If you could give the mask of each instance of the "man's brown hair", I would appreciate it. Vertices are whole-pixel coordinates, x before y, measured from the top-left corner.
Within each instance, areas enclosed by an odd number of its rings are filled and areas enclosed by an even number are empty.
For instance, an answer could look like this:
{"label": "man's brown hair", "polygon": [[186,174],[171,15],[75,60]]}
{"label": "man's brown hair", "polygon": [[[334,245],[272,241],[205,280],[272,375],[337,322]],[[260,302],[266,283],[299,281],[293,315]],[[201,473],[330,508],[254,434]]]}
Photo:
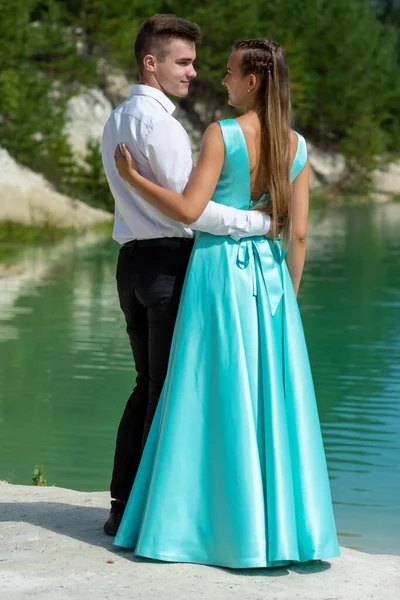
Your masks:
{"label": "man's brown hair", "polygon": [[169,45],[173,39],[179,39],[188,41],[196,44],[200,41],[201,35],[201,31],[198,25],[171,14],[156,14],[142,23],[138,32],[135,44],[135,55],[140,75],[144,71],[143,58],[148,54],[155,55],[160,62],[164,61],[168,53]]}

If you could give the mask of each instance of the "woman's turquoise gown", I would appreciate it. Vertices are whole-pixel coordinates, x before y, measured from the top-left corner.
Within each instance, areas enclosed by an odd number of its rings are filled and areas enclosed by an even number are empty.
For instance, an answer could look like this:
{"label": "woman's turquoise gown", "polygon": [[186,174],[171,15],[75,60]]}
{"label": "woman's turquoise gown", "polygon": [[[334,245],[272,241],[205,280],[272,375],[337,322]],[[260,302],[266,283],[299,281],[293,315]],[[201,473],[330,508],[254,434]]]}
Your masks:
{"label": "woman's turquoise gown", "polygon": [[[135,550],[135,555],[165,561],[198,563],[235,568],[273,567],[293,561],[330,558],[339,555],[327,469],[308,354],[296,298],[280,244],[262,237],[253,237],[235,241],[228,237],[198,232],[187,273],[175,328],[166,380],[136,478],[114,544]],[[248,209],[250,200],[250,170],[247,148],[241,128],[235,119],[220,121],[225,147],[225,163],[212,200],[241,209]],[[306,164],[305,139],[299,136],[299,142],[291,173],[292,182]]]}

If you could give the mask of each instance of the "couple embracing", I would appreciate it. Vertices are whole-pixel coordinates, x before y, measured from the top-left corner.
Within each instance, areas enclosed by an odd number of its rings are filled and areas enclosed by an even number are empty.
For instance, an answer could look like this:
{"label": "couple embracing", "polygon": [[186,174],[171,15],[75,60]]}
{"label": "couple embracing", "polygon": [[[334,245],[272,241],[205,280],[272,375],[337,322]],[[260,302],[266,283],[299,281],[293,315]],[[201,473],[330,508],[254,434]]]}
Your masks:
{"label": "couple embracing", "polygon": [[277,43],[261,38],[234,43],[223,82],[230,106],[243,108],[243,115],[211,124],[205,132],[198,161],[194,170],[188,135],[173,115],[171,96],[184,98],[188,94],[200,32],[198,26],[173,15],[156,15],[142,24],[134,47],[141,83],[133,86],[130,97],[114,110],[105,127],[102,146],[104,167],[115,202],[114,237],[121,245],[117,268],[117,286],[137,373],[136,383],[119,425],[111,486],[112,508],[104,532],[116,536],[114,544],[133,549],[138,556],[166,561],[199,563],[236,568],[271,567],[339,555],[325,458],[309,360],[296,298],[305,260],[309,170],[305,139],[291,129],[289,75],[283,50]]}

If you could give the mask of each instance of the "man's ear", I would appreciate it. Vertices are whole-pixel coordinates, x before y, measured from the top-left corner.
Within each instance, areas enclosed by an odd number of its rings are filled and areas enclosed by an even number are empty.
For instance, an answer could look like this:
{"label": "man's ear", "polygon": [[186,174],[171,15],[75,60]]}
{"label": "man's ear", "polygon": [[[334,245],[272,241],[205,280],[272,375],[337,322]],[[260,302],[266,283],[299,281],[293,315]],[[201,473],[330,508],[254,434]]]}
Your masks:
{"label": "man's ear", "polygon": [[154,56],[150,54],[144,56],[143,61],[144,68],[149,72],[155,72],[156,60]]}

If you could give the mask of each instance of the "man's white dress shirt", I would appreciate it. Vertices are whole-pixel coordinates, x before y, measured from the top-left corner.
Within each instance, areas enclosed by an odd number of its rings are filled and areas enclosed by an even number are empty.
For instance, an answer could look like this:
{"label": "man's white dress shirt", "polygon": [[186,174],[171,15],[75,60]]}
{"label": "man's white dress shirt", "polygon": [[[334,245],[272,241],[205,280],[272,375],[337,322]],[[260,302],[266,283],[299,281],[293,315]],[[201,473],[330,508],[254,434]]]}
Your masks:
{"label": "man's white dress shirt", "polygon": [[175,106],[169,98],[158,89],[145,85],[133,85],[130,97],[112,112],[104,128],[102,143],[102,155],[104,168],[115,203],[115,217],[113,237],[120,245],[135,239],[151,239],[165,237],[193,237],[193,229],[219,235],[229,235],[237,239],[248,236],[265,234],[269,230],[270,222],[268,215],[259,211],[245,211],[236,209],[210,201],[199,219],[189,227],[164,215],[119,176],[114,160],[115,148],[119,142],[125,143],[137,161],[140,173],[149,180],[182,194],[193,168],[193,163],[189,138],[183,126],[172,116]]}

